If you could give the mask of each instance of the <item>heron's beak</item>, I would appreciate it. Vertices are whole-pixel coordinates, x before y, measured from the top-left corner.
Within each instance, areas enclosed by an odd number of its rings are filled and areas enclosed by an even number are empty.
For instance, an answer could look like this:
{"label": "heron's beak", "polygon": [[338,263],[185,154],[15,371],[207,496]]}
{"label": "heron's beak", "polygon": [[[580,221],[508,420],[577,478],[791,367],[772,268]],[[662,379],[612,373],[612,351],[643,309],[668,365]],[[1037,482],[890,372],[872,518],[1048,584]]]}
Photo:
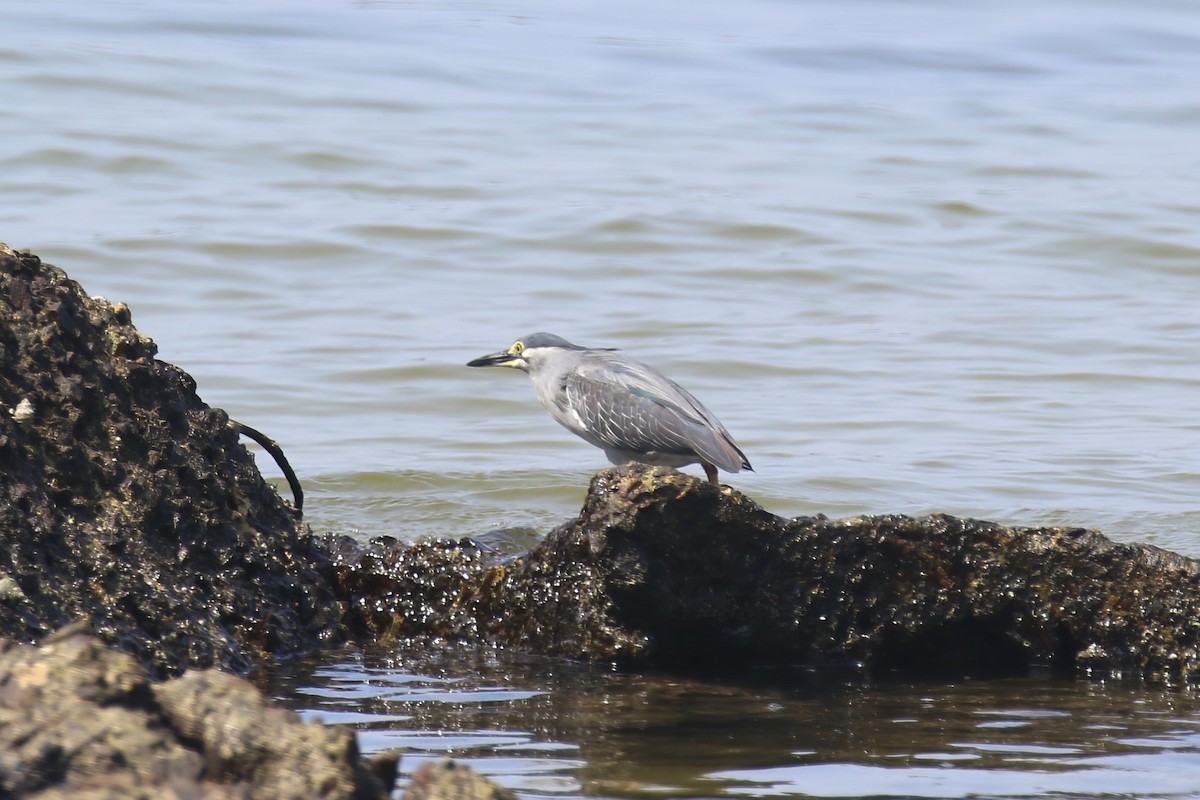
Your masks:
{"label": "heron's beak", "polygon": [[477,358],[467,363],[468,367],[492,367],[496,366],[519,367],[523,366],[525,362],[523,358],[508,351],[502,351],[487,355]]}

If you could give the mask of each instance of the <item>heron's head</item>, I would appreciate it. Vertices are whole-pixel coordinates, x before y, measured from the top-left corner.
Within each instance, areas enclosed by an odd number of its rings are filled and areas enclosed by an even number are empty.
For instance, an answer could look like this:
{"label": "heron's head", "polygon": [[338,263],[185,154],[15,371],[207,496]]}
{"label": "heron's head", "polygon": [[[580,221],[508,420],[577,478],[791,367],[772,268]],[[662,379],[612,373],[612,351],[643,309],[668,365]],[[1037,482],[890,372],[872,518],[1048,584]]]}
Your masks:
{"label": "heron's head", "polygon": [[540,332],[532,334],[516,341],[506,350],[483,356],[468,362],[467,366],[476,367],[509,367],[528,372],[556,353],[573,350],[580,351],[588,349],[574,344],[554,334]]}

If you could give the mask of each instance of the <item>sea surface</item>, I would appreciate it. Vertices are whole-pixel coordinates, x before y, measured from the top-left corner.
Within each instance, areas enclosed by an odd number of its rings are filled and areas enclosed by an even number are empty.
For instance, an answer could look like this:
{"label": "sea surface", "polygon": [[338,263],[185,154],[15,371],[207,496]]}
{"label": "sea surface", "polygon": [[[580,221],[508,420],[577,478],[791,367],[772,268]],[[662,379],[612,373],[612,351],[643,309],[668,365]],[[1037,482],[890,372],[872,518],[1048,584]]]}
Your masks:
{"label": "sea surface", "polygon": [[[603,455],[555,425],[518,372],[466,369],[465,362],[542,329],[586,345],[617,347],[676,378],[722,418],[755,467],[724,479],[778,515],[942,512],[1017,525],[1069,525],[1200,557],[1200,4],[1189,0],[862,0],[395,2],[328,0],[173,0],[167,3],[6,0],[0,55],[0,240],[59,265],[91,293],[129,304],[137,327],[197,380],[201,398],[280,442],[307,488],[306,516],[315,530],[416,539],[516,530],[531,540],[575,514]],[[560,796],[1200,796],[1200,716],[1191,693],[1049,680],[848,689],[734,689],[721,682],[651,692],[632,710],[642,676],[562,677],[579,668],[455,660],[447,672],[471,687],[458,716],[423,663],[373,652],[336,654],[301,677],[286,701],[316,713],[329,686],[434,685],[400,702],[405,720],[363,722],[375,743],[436,734],[484,760],[532,747],[541,771],[515,755],[514,768],[558,779],[500,777],[526,793]],[[578,692],[605,718],[586,729],[572,722]],[[466,730],[488,733],[465,745],[453,737]]]}

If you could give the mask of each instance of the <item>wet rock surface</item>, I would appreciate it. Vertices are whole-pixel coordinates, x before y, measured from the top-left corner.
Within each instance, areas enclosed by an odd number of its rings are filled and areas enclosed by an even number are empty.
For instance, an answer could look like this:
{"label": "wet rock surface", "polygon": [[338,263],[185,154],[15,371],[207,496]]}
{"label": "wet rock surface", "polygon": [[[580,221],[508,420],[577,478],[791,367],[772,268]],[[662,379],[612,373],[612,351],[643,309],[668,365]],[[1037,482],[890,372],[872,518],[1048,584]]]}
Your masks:
{"label": "wet rock surface", "polygon": [[927,674],[1019,674],[1038,664],[1065,672],[1175,679],[1200,678],[1200,563],[1156,548],[1115,543],[1092,531],[1061,528],[1014,528],[945,516],[782,519],[765,511],[743,495],[670,470],[632,465],[598,473],[579,517],[555,530],[529,555],[499,564],[471,542],[430,542],[414,547],[378,540],[362,550],[344,541],[333,561],[342,590],[357,597],[350,614],[360,628],[378,636],[476,638],[545,653],[676,667],[859,666],[875,674],[897,669]]}
{"label": "wet rock surface", "polygon": [[221,410],[208,407],[198,398],[193,380],[180,369],[155,358],[156,346],[133,327],[128,308],[89,296],[58,269],[0,246],[0,636],[33,642],[72,620],[85,619],[97,633],[165,676],[186,668],[216,666],[242,673],[275,657],[307,651],[340,635],[340,607],[325,576],[329,559],[296,516],[265,481]]}
{"label": "wet rock surface", "polygon": [[395,756],[371,768],[359,759],[354,732],[344,728],[302,723],[294,713],[270,706],[257,689],[243,679],[210,668],[155,684],[132,657],[77,629],[66,629],[39,647],[0,642],[0,797],[178,798],[317,798],[367,800],[387,798],[395,775]]}

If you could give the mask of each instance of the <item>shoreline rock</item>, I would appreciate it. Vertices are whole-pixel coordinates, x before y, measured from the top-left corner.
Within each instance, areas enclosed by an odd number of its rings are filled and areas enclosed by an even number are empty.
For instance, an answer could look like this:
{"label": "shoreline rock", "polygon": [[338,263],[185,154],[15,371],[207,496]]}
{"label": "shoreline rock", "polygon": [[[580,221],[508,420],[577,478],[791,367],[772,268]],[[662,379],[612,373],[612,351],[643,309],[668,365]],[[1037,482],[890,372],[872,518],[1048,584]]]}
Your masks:
{"label": "shoreline rock", "polygon": [[373,543],[363,548],[343,541],[333,559],[341,591],[356,598],[347,615],[373,636],[480,639],[547,654],[686,670],[808,666],[949,675],[1014,675],[1043,665],[1061,673],[1184,681],[1200,679],[1200,562],[1158,548],[1114,543],[1095,531],[1066,528],[1014,528],[942,515],[926,517],[777,518],[731,488],[718,489],[697,478],[661,468],[628,465],[597,473],[579,517],[559,527],[528,555],[498,565],[470,542]]}

